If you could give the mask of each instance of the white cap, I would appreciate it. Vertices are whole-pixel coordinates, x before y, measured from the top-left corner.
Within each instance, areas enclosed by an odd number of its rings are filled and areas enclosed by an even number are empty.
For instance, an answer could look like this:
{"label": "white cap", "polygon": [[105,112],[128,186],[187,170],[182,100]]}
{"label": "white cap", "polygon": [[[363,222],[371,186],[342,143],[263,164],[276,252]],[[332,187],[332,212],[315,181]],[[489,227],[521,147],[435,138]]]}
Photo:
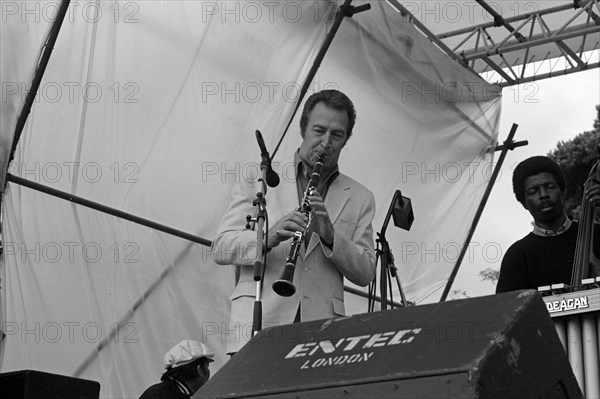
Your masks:
{"label": "white cap", "polygon": [[207,346],[201,342],[192,340],[183,340],[167,352],[164,358],[164,363],[166,368],[175,368],[192,362],[202,357],[206,358],[209,362],[213,362],[214,354]]}

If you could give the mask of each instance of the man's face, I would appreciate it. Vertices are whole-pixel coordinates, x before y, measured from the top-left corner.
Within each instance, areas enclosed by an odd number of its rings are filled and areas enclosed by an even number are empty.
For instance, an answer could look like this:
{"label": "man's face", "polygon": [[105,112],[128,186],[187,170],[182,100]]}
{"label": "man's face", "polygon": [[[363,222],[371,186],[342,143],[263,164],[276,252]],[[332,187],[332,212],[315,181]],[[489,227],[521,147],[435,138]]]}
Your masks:
{"label": "man's face", "polygon": [[317,103],[310,114],[306,128],[302,133],[303,141],[300,147],[299,154],[301,158],[313,167],[317,158],[318,154],[324,151],[325,154],[324,169],[330,170],[337,164],[341,150],[344,146],[348,138],[347,131],[349,119],[346,112],[334,109],[327,106],[323,103]]}
{"label": "man's face", "polygon": [[543,172],[529,176],[525,179],[524,186],[525,201],[524,206],[530,213],[538,226],[547,228],[558,222],[564,214],[564,202],[563,195],[557,182],[552,174],[547,172]]}
{"label": "man's face", "polygon": [[210,376],[209,363],[208,361],[204,361],[206,362],[202,362],[197,366],[197,370],[199,378],[201,382],[200,386],[204,385],[208,380]]}
{"label": "man's face", "polygon": [[189,370],[185,375],[184,379],[186,384],[195,392],[207,382],[210,376],[209,361],[204,360],[195,365],[194,364],[195,372],[190,373]]}

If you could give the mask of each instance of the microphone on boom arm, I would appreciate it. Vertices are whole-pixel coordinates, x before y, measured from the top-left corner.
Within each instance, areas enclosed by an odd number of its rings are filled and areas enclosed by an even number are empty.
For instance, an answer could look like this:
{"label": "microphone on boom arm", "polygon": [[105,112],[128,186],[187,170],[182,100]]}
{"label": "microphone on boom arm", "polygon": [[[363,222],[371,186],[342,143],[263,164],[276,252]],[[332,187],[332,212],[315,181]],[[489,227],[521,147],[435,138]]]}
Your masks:
{"label": "microphone on boom arm", "polygon": [[259,130],[256,130],[256,136],[261,152],[262,161],[261,168],[264,163],[267,167],[266,178],[266,182],[269,187],[275,187],[279,185],[280,179],[277,173],[272,169],[271,160],[268,152],[265,145],[262,135]]}

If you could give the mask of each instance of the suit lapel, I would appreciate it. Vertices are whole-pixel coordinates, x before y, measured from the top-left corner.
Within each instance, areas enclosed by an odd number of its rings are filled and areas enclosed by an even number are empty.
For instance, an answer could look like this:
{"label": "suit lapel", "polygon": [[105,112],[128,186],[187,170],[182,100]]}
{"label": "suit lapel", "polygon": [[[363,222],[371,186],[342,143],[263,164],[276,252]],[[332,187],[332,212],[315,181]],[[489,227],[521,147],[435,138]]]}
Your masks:
{"label": "suit lapel", "polygon": [[[273,196],[269,198],[270,191],[267,194],[267,200],[268,204],[273,204],[273,210],[279,214],[268,214],[273,221],[297,208],[299,204],[297,188],[295,180],[291,181],[283,179],[281,183],[276,189],[272,189]],[[351,186],[350,181],[341,174],[330,184],[325,201],[325,205],[328,211],[330,219],[334,226],[349,198],[351,193]],[[319,242],[318,236],[304,238],[311,240],[305,253],[301,250],[301,259],[309,254]]]}
{"label": "suit lapel", "polygon": [[[291,181],[285,179],[281,179],[281,183],[274,191],[275,195],[274,199],[276,204],[277,204],[278,210],[281,216],[286,214],[297,208],[299,204],[298,197],[297,188],[295,179]],[[269,201],[268,194],[267,195],[267,201]],[[276,219],[270,219],[274,221],[278,219]]]}
{"label": "suit lapel", "polygon": [[334,181],[329,188],[325,201],[325,205],[327,209],[331,222],[335,224],[351,194],[351,186],[348,180],[344,178],[344,176],[340,174]]}
{"label": "suit lapel", "polygon": [[[349,198],[351,193],[351,186],[348,180],[344,178],[344,176],[340,174],[330,185],[325,201],[325,206],[328,212],[331,221],[334,226]],[[314,239],[312,236],[306,252],[306,257],[312,251],[319,241],[318,237],[315,234]]]}

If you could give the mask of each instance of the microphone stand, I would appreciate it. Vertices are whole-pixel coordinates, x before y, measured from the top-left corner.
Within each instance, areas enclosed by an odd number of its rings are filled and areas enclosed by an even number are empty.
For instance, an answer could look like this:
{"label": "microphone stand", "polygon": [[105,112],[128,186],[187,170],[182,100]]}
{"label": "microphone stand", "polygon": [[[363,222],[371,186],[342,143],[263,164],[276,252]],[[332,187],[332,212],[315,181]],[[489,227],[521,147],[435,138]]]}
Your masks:
{"label": "microphone stand", "polygon": [[[402,206],[402,196],[400,190],[396,190],[382,226],[381,233],[377,233],[376,266],[381,261],[380,271],[381,275],[380,279],[381,283],[380,292],[381,310],[387,310],[388,296],[387,292],[389,287],[391,308],[395,307],[392,295],[392,278],[395,278],[401,298],[401,302],[400,306],[405,307],[411,304],[406,299],[398,274],[397,268],[394,263],[394,258],[385,234],[391,217],[398,200]],[[375,278],[370,287],[370,297],[376,291],[376,280]],[[409,218],[409,221],[401,224],[404,224],[403,228],[409,229],[412,222]],[[373,311],[374,303],[369,297],[369,311]]]}
{"label": "microphone stand", "polygon": [[396,283],[398,287],[401,298],[401,307],[407,307],[407,301],[398,275],[397,268],[394,263],[394,258],[390,247],[385,235],[378,233],[378,237],[377,241],[378,245],[381,244],[381,249],[377,248],[375,257],[381,259],[381,310],[387,310],[387,294],[388,282],[389,284],[391,308],[394,308],[394,304],[392,294],[392,278],[396,278]]}
{"label": "microphone stand", "polygon": [[261,184],[261,191],[256,193],[256,197],[253,201],[253,206],[258,207],[257,215],[254,219],[249,215],[246,216],[246,228],[251,229],[250,222],[256,222],[258,226],[256,230],[257,236],[257,254],[254,269],[254,279],[256,283],[255,299],[253,311],[253,315],[252,336],[256,335],[262,328],[262,283],[266,262],[266,256],[263,255],[264,251],[263,240],[265,236],[264,232],[264,228],[267,223],[267,232],[268,230],[268,217],[266,207],[266,199],[267,185],[266,181],[270,163],[268,154],[262,153],[261,172],[261,178],[258,179]]}

